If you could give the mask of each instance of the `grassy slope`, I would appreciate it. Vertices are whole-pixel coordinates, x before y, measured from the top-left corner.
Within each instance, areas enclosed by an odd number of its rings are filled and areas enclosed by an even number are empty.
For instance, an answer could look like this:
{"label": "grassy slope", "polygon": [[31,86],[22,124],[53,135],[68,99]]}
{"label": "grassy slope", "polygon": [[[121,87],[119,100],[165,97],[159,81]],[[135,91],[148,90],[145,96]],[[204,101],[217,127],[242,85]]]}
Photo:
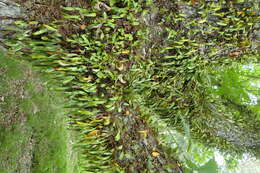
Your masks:
{"label": "grassy slope", "polygon": [[24,63],[21,63],[16,60],[0,57],[0,77],[0,94],[1,98],[0,105],[0,146],[1,150],[0,155],[0,173],[23,172],[29,172],[42,173],[40,172],[56,173],[75,172],[73,166],[67,151],[67,141],[68,134],[66,130],[64,111],[59,104],[63,99],[47,89],[47,87],[31,69],[29,65]]}

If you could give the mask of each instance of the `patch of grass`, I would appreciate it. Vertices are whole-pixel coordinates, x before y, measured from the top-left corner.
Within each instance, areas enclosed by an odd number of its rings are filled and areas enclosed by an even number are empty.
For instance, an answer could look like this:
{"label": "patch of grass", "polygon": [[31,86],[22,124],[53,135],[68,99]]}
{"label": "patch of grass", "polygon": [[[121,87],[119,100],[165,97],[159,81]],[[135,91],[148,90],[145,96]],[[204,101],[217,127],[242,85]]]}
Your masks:
{"label": "patch of grass", "polygon": [[74,157],[71,153],[71,147],[68,141],[69,134],[66,128],[66,110],[62,108],[62,103],[64,100],[56,93],[50,91],[48,83],[44,83],[41,77],[35,74],[29,65],[20,61],[4,57],[0,55],[0,74],[1,78],[0,93],[1,100],[0,105],[0,173],[23,172],[41,173],[45,172],[52,173],[56,173],[77,172],[77,168]]}

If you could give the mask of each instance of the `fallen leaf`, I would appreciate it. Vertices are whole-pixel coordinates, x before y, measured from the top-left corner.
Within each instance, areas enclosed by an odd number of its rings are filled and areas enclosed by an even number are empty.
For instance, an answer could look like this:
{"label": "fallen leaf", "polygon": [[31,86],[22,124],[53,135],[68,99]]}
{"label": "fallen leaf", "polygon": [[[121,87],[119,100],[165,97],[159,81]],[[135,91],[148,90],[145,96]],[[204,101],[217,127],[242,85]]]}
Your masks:
{"label": "fallen leaf", "polygon": [[120,53],[125,54],[129,54],[131,52],[128,50],[124,50]]}
{"label": "fallen leaf", "polygon": [[152,156],[156,157],[160,155],[160,153],[156,152],[152,152]]}
{"label": "fallen leaf", "polygon": [[54,70],[59,71],[66,70],[64,68],[60,67],[54,67]]}
{"label": "fallen leaf", "polygon": [[80,29],[83,30],[87,29],[86,28],[86,25],[80,25]]}
{"label": "fallen leaf", "polygon": [[92,131],[85,135],[88,136],[86,137],[97,135],[100,133],[100,130],[94,130]]}

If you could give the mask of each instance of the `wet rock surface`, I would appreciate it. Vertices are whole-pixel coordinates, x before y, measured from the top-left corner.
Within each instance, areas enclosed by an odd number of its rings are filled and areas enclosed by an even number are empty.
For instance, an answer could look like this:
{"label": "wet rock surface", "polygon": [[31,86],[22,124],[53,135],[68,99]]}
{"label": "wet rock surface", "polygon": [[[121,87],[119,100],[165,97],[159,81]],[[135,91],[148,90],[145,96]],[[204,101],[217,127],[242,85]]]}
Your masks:
{"label": "wet rock surface", "polygon": [[10,33],[10,31],[5,30],[5,27],[8,26],[12,25],[12,22],[17,19],[22,19],[24,16],[20,7],[15,3],[9,0],[0,0],[0,50],[4,50],[3,44],[4,40],[8,38],[8,36]]}

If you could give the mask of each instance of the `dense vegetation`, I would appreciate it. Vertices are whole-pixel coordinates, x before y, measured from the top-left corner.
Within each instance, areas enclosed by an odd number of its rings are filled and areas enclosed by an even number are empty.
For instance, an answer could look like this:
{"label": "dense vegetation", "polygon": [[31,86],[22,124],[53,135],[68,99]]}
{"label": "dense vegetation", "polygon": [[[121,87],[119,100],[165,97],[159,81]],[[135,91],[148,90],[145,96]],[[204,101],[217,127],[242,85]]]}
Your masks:
{"label": "dense vegetation", "polygon": [[[9,48],[9,55],[18,56],[29,61],[38,66],[40,70],[49,74],[60,83],[53,87],[67,96],[66,107],[70,109],[70,128],[77,131],[77,144],[80,151],[80,161],[81,169],[87,172],[181,172],[182,167],[191,166],[177,161],[178,156],[175,149],[168,147],[166,140],[161,136],[160,121],[165,123],[165,128],[173,128],[191,138],[213,147],[232,152],[241,152],[248,151],[257,155],[260,146],[259,137],[259,116],[251,109],[257,109],[237,101],[236,95],[226,94],[229,88],[224,88],[229,80],[239,81],[235,70],[238,64],[251,62],[259,63],[256,36],[258,15],[255,11],[253,2],[216,1],[212,2],[159,0],[155,2],[138,0],[106,0],[102,1],[76,2],[71,4],[61,1],[54,2],[44,1],[39,8],[34,8],[28,15],[30,20],[16,21],[17,28],[6,28],[14,30],[14,38],[5,43]],[[243,139],[236,141],[227,135],[231,127],[243,132],[238,138],[247,135],[247,140]],[[218,90],[214,91],[211,86],[218,86]],[[223,70],[223,74],[217,73],[219,69]],[[28,7],[28,3],[23,3],[24,7]]]}

